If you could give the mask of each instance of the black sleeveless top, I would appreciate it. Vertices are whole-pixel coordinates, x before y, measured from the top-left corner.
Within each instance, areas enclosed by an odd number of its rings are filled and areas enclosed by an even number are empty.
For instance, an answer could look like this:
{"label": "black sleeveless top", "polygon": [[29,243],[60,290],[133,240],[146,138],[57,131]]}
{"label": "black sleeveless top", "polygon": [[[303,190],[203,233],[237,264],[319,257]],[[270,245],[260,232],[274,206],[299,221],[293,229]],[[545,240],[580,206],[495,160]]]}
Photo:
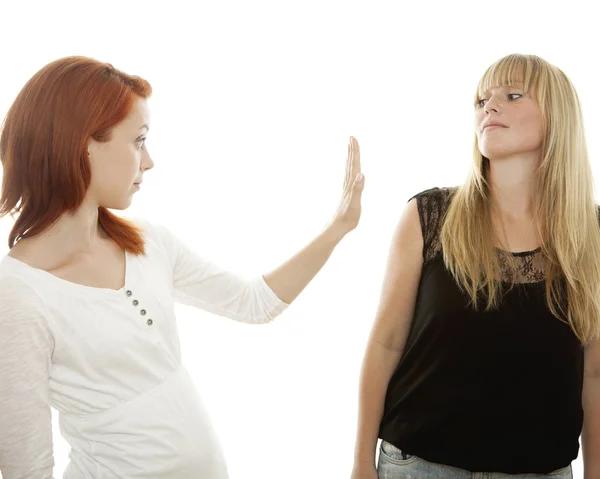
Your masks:
{"label": "black sleeveless top", "polygon": [[478,303],[480,310],[476,312],[443,263],[440,240],[441,224],[455,188],[432,188],[416,195],[424,242],[424,260],[413,320],[403,355],[388,385],[379,437],[406,452],[432,462],[453,466],[474,472],[533,473],[544,474],[566,466],[577,457],[583,421],[582,395],[583,377],[583,347],[568,325],[555,318],[545,304],[544,261],[540,250],[511,254],[516,257],[519,267],[517,284],[506,293],[499,309],[485,312],[485,303]]}

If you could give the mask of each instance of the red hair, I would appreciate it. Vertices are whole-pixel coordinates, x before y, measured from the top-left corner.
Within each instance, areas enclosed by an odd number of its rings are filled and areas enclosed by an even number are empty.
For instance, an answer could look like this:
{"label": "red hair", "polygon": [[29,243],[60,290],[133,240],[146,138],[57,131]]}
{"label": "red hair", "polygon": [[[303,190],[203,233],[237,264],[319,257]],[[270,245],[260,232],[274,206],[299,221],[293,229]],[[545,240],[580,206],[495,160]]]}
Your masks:
{"label": "red hair", "polygon": [[[26,83],[9,109],[1,128],[0,137],[0,159],[3,169],[0,203],[0,219],[8,214],[19,213],[8,239],[9,249],[22,238],[35,236],[53,225],[63,213],[76,211],[83,201],[91,180],[91,170],[87,153],[88,139],[104,142],[110,141],[112,128],[129,115],[137,97],[148,98],[152,92],[152,86],[144,79],[121,72],[108,63],[81,56],[70,56],[53,61],[42,68]],[[140,229],[131,222],[112,213],[106,207],[98,207],[99,223],[110,237],[122,248],[133,254],[144,254],[144,242]]]}

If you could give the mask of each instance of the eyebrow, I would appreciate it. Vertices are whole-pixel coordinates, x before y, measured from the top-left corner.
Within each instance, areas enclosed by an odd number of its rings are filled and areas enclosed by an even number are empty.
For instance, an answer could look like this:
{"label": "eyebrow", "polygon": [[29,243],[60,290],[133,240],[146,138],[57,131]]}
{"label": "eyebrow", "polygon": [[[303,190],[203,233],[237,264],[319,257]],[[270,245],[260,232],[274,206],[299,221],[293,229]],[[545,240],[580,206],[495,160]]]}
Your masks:
{"label": "eyebrow", "polygon": [[147,128],[145,129],[149,130],[149,126],[146,124],[142,125],[140,128],[140,129]]}
{"label": "eyebrow", "polygon": [[482,93],[482,95],[486,95],[486,94],[490,93],[490,90],[497,89],[506,89],[511,90],[509,89],[515,88],[524,91],[524,87],[522,85],[518,84],[512,84],[510,85],[502,85],[494,87],[492,87]]}

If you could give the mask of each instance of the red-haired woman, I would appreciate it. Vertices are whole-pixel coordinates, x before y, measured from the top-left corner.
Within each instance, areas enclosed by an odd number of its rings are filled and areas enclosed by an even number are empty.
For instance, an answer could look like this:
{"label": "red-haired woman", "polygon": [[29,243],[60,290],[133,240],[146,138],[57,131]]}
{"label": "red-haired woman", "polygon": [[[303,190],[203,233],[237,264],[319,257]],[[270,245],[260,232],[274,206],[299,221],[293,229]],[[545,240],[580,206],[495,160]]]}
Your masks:
{"label": "red-haired woman", "polygon": [[294,257],[268,274],[247,281],[200,257],[164,227],[146,220],[127,220],[108,211],[126,209],[153,162],[144,143],[149,126],[148,98],[152,90],[147,80],[121,72],[109,64],[84,57],[66,57],[46,65],[27,82],[8,111],[0,138],[0,153],[3,169],[0,216],[18,214],[8,241],[10,250],[0,263],[0,469],[5,478],[52,478],[53,461],[51,406],[59,411],[61,433],[71,446],[70,462],[64,478],[117,478],[222,479],[228,477],[225,460],[211,423],[186,369],[182,366],[173,302],[177,301],[245,323],[266,323],[281,313],[301,292],[323,266],[340,240],[359,223],[363,185],[357,140],[351,139],[343,195],[338,211],[322,233]]}

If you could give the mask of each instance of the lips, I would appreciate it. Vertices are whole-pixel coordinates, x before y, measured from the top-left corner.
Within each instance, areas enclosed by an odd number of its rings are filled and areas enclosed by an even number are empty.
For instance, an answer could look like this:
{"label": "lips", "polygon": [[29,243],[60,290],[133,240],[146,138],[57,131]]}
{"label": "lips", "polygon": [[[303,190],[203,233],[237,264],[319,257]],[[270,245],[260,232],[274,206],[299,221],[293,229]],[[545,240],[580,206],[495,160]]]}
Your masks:
{"label": "lips", "polygon": [[482,131],[483,131],[489,127],[501,127],[506,128],[506,125],[496,122],[491,122],[487,123],[483,126]]}

